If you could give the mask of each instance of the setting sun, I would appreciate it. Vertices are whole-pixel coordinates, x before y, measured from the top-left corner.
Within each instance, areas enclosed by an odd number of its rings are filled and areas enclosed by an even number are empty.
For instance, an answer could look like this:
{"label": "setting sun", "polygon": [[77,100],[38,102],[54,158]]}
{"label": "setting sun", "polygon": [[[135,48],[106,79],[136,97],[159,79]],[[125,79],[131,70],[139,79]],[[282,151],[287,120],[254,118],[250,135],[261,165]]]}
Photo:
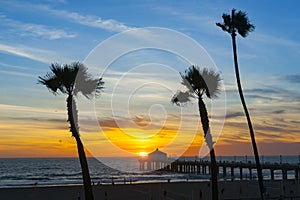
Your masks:
{"label": "setting sun", "polygon": [[139,156],[144,157],[146,157],[148,154],[145,152],[141,152],[140,151]]}

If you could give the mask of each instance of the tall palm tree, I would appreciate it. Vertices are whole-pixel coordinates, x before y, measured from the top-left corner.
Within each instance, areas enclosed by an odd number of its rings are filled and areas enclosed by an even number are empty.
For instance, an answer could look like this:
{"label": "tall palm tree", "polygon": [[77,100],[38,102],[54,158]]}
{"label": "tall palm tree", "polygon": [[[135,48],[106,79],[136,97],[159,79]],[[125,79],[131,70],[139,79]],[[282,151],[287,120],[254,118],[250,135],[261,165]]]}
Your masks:
{"label": "tall palm tree", "polygon": [[51,72],[47,73],[44,77],[39,76],[38,81],[39,83],[44,85],[55,95],[62,93],[67,95],[67,100],[66,98],[67,106],[68,121],[70,124],[70,131],[75,139],[77,144],[78,153],[81,166],[85,195],[85,200],[93,200],[93,193],[91,185],[91,181],[88,168],[88,165],[83,145],[80,138],[78,123],[78,114],[75,98],[80,91],[87,99],[92,98],[94,94],[99,94],[103,84],[102,78],[98,79],[93,79],[87,72],[87,68],[82,64],[78,62],[70,64],[71,65],[66,64],[62,66],[57,64],[51,64],[50,68]]}
{"label": "tall palm tree", "polygon": [[217,166],[214,148],[213,143],[212,136],[210,132],[209,121],[208,113],[203,99],[204,93],[209,99],[216,97],[219,92],[220,84],[220,79],[221,81],[220,75],[212,70],[205,68],[201,70],[195,66],[190,66],[185,72],[185,74],[181,74],[182,79],[182,83],[188,90],[184,92],[178,91],[172,98],[171,102],[179,105],[190,101],[190,98],[196,98],[198,101],[198,107],[205,139],[206,142],[210,150],[211,168],[212,193],[212,200],[218,200],[218,189],[217,170]]}
{"label": "tall palm tree", "polygon": [[236,36],[236,32],[238,32],[238,34],[244,38],[247,37],[248,33],[253,31],[255,28],[249,21],[246,13],[242,11],[240,11],[236,12],[235,9],[232,9],[231,17],[229,14],[224,14],[222,15],[223,21],[223,23],[216,23],[216,25],[220,27],[224,31],[230,34],[232,39],[233,52],[234,60],[235,71],[238,89],[238,90],[240,97],[244,110],[247,120],[251,139],[255,158],[258,176],[258,177],[261,199],[264,199],[264,195],[263,197],[264,192],[263,179],[261,167],[259,157],[257,146],[256,144],[254,132],[249,112],[248,111],[243,93],[240,79],[238,63],[237,54]]}

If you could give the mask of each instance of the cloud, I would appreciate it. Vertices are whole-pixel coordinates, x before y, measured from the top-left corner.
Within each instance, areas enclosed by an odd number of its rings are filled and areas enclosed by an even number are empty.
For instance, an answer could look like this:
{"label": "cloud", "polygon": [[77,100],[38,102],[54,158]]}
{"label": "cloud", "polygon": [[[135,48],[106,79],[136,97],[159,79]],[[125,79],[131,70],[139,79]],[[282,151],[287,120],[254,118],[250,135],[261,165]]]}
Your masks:
{"label": "cloud", "polygon": [[[204,31],[209,33],[211,34],[216,32],[212,32],[212,31],[215,27],[215,23],[218,19],[210,16],[204,15],[200,15],[196,13],[190,12],[192,11],[187,11],[182,9],[178,9],[173,7],[164,7],[160,6],[151,8],[157,11],[161,14],[169,15],[185,21],[185,22],[193,24],[195,26],[197,26],[201,25],[202,29],[196,29],[199,30]],[[190,29],[184,28],[186,31],[186,29],[189,30]]]}
{"label": "cloud", "polygon": [[30,47],[20,46],[13,46],[4,44],[0,44],[0,52],[9,53],[9,54],[16,55],[22,57],[28,58],[32,60],[39,61],[45,63],[49,63],[49,60],[46,59],[42,57],[37,55],[37,53],[40,54],[41,52],[46,53],[47,53],[47,51],[35,49]]}
{"label": "cloud", "polygon": [[295,120],[291,120],[290,123],[295,123],[293,124],[299,125],[300,123],[300,121]]}
{"label": "cloud", "polygon": [[7,68],[18,69],[25,70],[29,70],[30,68],[25,67],[21,66],[13,65],[0,62],[0,66]]}
{"label": "cloud", "polygon": [[232,118],[241,117],[239,116],[244,116],[244,113],[240,112],[233,112],[235,113],[230,113],[226,114],[226,117],[227,119]]}
{"label": "cloud", "polygon": [[61,29],[54,28],[43,25],[28,23],[22,23],[22,22],[10,19],[3,15],[0,15],[0,21],[4,22],[6,25],[12,27],[20,32],[21,35],[26,35],[45,38],[51,40],[53,40],[65,38],[75,38],[77,34],[72,33],[68,33],[65,31]]}
{"label": "cloud", "polygon": [[[49,113],[53,113],[53,110],[51,109],[42,108],[26,106],[13,105],[5,104],[0,104],[0,108],[3,112],[4,113],[8,113],[10,111],[22,112],[33,113],[37,114],[38,113],[43,113],[48,115]],[[56,113],[59,115],[65,114],[65,111],[59,110]]]}
{"label": "cloud", "polygon": [[76,34],[72,33],[68,33],[63,30],[54,28],[50,28],[42,25],[32,24],[24,24],[21,26],[23,30],[32,34],[33,35],[39,36],[47,38],[51,40],[61,39],[62,38],[75,38],[76,36]]}
{"label": "cloud", "polygon": [[[29,116],[23,117],[15,116],[11,116],[6,118],[9,119],[16,121],[27,121],[44,122],[50,122],[60,124],[64,124],[68,123],[66,119],[52,118],[47,117],[49,116],[45,117],[27,117]],[[67,126],[66,128],[68,128]]]}
{"label": "cloud", "polygon": [[255,88],[253,89],[245,89],[243,90],[244,92],[255,93],[271,94],[277,94],[281,92],[277,89],[276,91],[276,89],[262,88]]}
{"label": "cloud", "polygon": [[[257,100],[276,101],[280,100],[284,94],[290,93],[284,89],[280,88],[277,88],[273,86],[273,88],[264,87],[260,88],[244,89],[243,88],[244,96],[247,98]],[[235,89],[229,89],[227,90],[226,91],[227,95],[236,94],[237,94],[237,90]]]}
{"label": "cloud", "polygon": [[288,47],[291,48],[299,48],[300,44],[300,43],[293,40],[288,39],[277,35],[272,34],[268,34],[255,32],[251,38],[248,39],[253,40],[257,43],[261,43],[259,44],[265,43],[270,44],[273,46],[275,45]]}
{"label": "cloud", "polygon": [[[43,11],[48,14],[51,14],[70,21],[74,23],[80,24],[85,26],[103,29],[103,30],[119,32],[125,31],[131,29],[136,27],[134,27],[128,26],[123,23],[113,19],[102,19],[101,17],[93,15],[86,15],[76,12],[70,12],[70,11],[54,9],[47,5],[38,4],[34,4],[26,2],[13,2],[15,3],[3,2],[7,5],[11,6],[17,9],[27,10],[31,10],[36,11],[36,10]],[[64,2],[64,0],[49,0],[52,2]],[[74,34],[69,34],[69,36],[74,37]]]}
{"label": "cloud", "polygon": [[47,64],[52,63],[50,62],[57,61],[58,63],[58,57],[59,58],[61,59],[59,62],[70,62],[70,60],[64,58],[60,58],[62,56],[59,56],[59,52],[50,51],[31,47],[18,45],[14,45],[2,44],[0,42],[0,52],[7,53],[13,55],[22,57],[27,58],[32,60],[41,62]]}
{"label": "cloud", "polygon": [[266,132],[259,131],[262,129],[257,130],[256,133],[255,132],[257,138],[260,137],[267,138],[274,141],[277,139],[279,139],[281,137],[279,133],[277,133],[281,130],[277,128],[272,129],[274,130],[268,129],[271,127],[266,127],[266,130],[271,131],[276,131],[273,133],[268,132],[264,131]]}
{"label": "cloud", "polygon": [[246,97],[256,99],[270,100],[274,100],[275,99],[271,97],[267,97],[260,95],[245,95]]}
{"label": "cloud", "polygon": [[[298,142],[279,142],[270,140],[268,141],[262,141],[258,142],[259,152],[260,150],[261,155],[273,155],[278,156],[278,163],[279,161],[279,155],[294,155],[295,153],[300,151],[300,143]],[[227,155],[230,156],[234,155],[238,156],[253,155],[253,152],[252,147],[249,141],[244,142],[232,140],[222,140],[222,143],[217,143],[216,147],[216,151],[221,153],[219,154],[223,156]]]}
{"label": "cloud", "polygon": [[75,23],[76,23],[90,27],[98,28],[110,31],[113,31],[120,32],[128,30],[135,27],[132,27],[128,26],[123,23],[113,19],[103,19],[97,16],[93,15],[84,15],[77,12],[70,12],[65,10],[61,10],[53,9],[48,6],[42,5],[32,5],[40,10],[44,10],[52,14],[71,21]]}
{"label": "cloud", "polygon": [[[282,92],[282,89],[276,88],[277,89],[263,88],[254,88],[250,89],[243,89],[243,92],[246,93],[256,93],[271,94],[277,94]],[[235,89],[229,89],[225,91],[228,93],[235,93],[238,91]]]}
{"label": "cloud", "polygon": [[[253,88],[251,89],[243,89],[243,91],[246,95],[247,93],[250,94],[248,93],[254,94],[252,93],[268,94],[278,94],[282,92],[281,89],[277,89],[261,88]],[[237,90],[235,89],[227,89],[226,92],[227,94],[236,93],[237,93]]]}
{"label": "cloud", "polygon": [[283,77],[283,79],[291,83],[300,83],[300,75],[287,75]]}
{"label": "cloud", "polygon": [[271,113],[275,114],[281,114],[285,113],[285,110],[276,110]]}
{"label": "cloud", "polygon": [[[298,125],[299,123],[297,119],[298,114],[291,114],[288,110],[284,109],[273,109],[270,111],[269,107],[265,108],[258,108],[257,111],[253,112],[252,119],[254,130],[256,134],[258,141],[270,140],[275,141],[299,141],[298,136]],[[242,113],[234,112],[228,113],[234,117],[231,119],[226,120],[222,135],[220,137],[221,140],[228,140],[249,141],[249,135],[248,130],[247,123],[245,119],[237,118],[233,118]],[[256,115],[260,112],[265,113],[263,114]],[[274,105],[270,106],[273,108]]]}
{"label": "cloud", "polygon": [[137,116],[137,115],[131,118],[121,117],[116,117],[112,118],[108,117],[99,119],[99,124],[103,130],[108,130],[118,128],[134,128],[144,130],[162,130],[160,129],[167,130],[178,130],[178,128],[176,124],[173,123],[179,121],[171,116],[169,116],[169,123],[164,124],[160,124],[156,122],[158,121],[152,119],[148,116],[141,115]]}
{"label": "cloud", "polygon": [[68,1],[66,0],[45,0],[51,3],[66,3]]}
{"label": "cloud", "polygon": [[3,70],[0,70],[0,74],[4,74],[16,76],[28,77],[32,77],[36,78],[36,76],[32,74],[20,72],[16,72]]}

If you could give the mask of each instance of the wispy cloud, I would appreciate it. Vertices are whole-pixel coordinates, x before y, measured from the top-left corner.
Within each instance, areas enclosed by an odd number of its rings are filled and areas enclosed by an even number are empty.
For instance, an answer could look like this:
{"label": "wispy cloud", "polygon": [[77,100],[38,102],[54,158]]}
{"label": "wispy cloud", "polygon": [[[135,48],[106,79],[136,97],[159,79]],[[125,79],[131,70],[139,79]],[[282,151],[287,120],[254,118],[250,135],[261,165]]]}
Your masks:
{"label": "wispy cloud", "polygon": [[16,30],[22,35],[28,35],[36,37],[40,37],[52,40],[60,39],[65,38],[75,38],[77,34],[71,33],[69,33],[61,29],[54,28],[47,26],[38,24],[28,23],[22,23],[22,22],[7,18],[5,15],[0,15],[0,21],[6,25],[12,27]]}
{"label": "wispy cloud", "polygon": [[283,92],[278,89],[277,87],[277,89],[263,88],[255,88],[251,89],[244,89],[244,92],[255,93],[270,94],[277,94],[281,92]]}
{"label": "wispy cloud", "polygon": [[195,13],[180,9],[168,7],[164,7],[160,6],[161,7],[154,7],[153,9],[163,14],[174,16],[186,22],[191,23],[196,26],[197,26],[197,31],[198,29],[199,24],[203,27],[202,31],[206,31],[214,34],[216,33],[211,31],[215,28],[215,23],[218,19],[205,15],[200,15]]}
{"label": "wispy cloud", "polygon": [[62,56],[57,56],[59,55],[58,52],[36,48],[25,46],[2,44],[0,42],[0,52],[1,52],[22,57],[48,64],[55,61],[60,62],[70,62],[70,60],[64,58],[58,59]]}
{"label": "wispy cloud", "polygon": [[51,40],[59,39],[64,38],[75,38],[76,36],[76,34],[72,33],[68,33],[63,30],[54,28],[50,28],[42,25],[30,24],[23,24],[22,26],[23,30],[37,36],[45,37]]}
{"label": "wispy cloud", "polygon": [[227,113],[226,116],[227,120],[229,118],[234,118],[242,116],[244,116],[244,113],[240,112],[230,112],[232,113]]}
{"label": "wispy cloud", "polygon": [[[31,113],[39,113],[46,114],[53,113],[53,111],[52,109],[40,108],[28,106],[11,105],[5,104],[0,104],[0,108],[1,110],[6,112],[6,113],[10,111],[26,112]],[[65,114],[64,112],[66,111],[62,110],[56,110],[55,113],[59,115],[63,115]],[[28,117],[27,115],[26,117]]]}
{"label": "wispy cloud", "polygon": [[13,65],[8,64],[0,62],[0,66],[7,68],[14,69],[29,70],[29,68],[21,66]]}
{"label": "wispy cloud", "polygon": [[[103,29],[103,30],[119,32],[125,31],[136,27],[129,26],[122,22],[112,19],[102,19],[101,17],[94,15],[84,14],[77,12],[73,12],[65,10],[55,9],[48,5],[38,4],[34,4],[26,2],[16,2],[10,3],[12,2],[8,1],[3,3],[5,3],[5,4],[21,10],[34,10],[45,11],[45,13],[60,17],[62,19],[68,20],[74,23],[80,24],[85,26]],[[64,0],[49,0],[52,2],[64,2]],[[67,34],[70,35],[75,35],[73,34]]]}
{"label": "wispy cloud", "polygon": [[19,72],[8,71],[4,70],[0,70],[0,74],[12,75],[15,76],[30,77],[37,77],[35,75],[27,73]]}
{"label": "wispy cloud", "polygon": [[53,3],[66,3],[68,1],[66,0],[47,0],[48,2]]}
{"label": "wispy cloud", "polygon": [[285,110],[276,110],[271,113],[275,114],[281,114],[285,113]]}
{"label": "wispy cloud", "polygon": [[270,33],[258,33],[256,32],[252,35],[254,36],[248,39],[256,41],[259,45],[260,44],[265,43],[273,45],[276,45],[288,47],[293,48],[291,47],[298,48],[299,48],[300,44],[298,41],[297,43],[297,41],[282,37],[282,36],[271,35]]}
{"label": "wispy cloud", "polygon": [[103,118],[99,118],[99,123],[102,128],[106,130],[106,129],[123,128],[135,128],[143,130],[158,130],[162,129],[167,130],[172,130],[176,131],[180,129],[178,123],[180,123],[179,119],[178,118],[173,116],[174,115],[168,115],[168,123],[162,124],[160,124],[160,119],[153,117],[152,117],[145,115],[135,115],[130,118],[118,116],[113,118],[111,117]]}
{"label": "wispy cloud", "polygon": [[37,9],[46,11],[54,15],[78,24],[84,25],[90,27],[98,28],[103,29],[109,31],[113,31],[120,32],[128,30],[135,27],[132,27],[128,26],[123,23],[113,19],[102,19],[101,17],[93,15],[86,15],[76,12],[71,12],[64,10],[53,9],[49,6],[45,5],[31,5],[31,6],[36,8]]}
{"label": "wispy cloud", "polygon": [[127,26],[123,23],[112,19],[105,20],[93,15],[82,15],[76,12],[70,12],[62,10],[57,10],[47,9],[52,13],[59,16],[64,17],[72,21],[86,26],[104,29],[104,30],[121,32],[124,31],[131,29],[131,27]]}
{"label": "wispy cloud", "polygon": [[275,100],[275,98],[265,96],[261,95],[250,95],[246,94],[245,96],[248,98],[257,99],[265,100],[272,101],[270,100]]}
{"label": "wispy cloud", "polygon": [[297,75],[287,75],[282,78],[283,79],[291,83],[300,83],[300,75],[299,74]]}
{"label": "wispy cloud", "polygon": [[[21,57],[30,58],[28,59],[39,61],[44,63],[48,63],[50,62],[46,59],[35,54],[41,51],[36,49],[22,46],[13,46],[4,44],[0,44],[0,52],[8,53],[14,55],[16,55]],[[46,53],[45,51],[42,53]]]}

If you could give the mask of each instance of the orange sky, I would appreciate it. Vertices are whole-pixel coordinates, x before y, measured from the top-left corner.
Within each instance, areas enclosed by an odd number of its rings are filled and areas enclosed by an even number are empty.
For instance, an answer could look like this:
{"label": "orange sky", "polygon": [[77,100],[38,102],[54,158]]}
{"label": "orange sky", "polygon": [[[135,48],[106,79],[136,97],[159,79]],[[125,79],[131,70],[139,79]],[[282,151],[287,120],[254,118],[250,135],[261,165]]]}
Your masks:
{"label": "orange sky", "polygon": [[[153,129],[142,126],[139,128],[123,127],[119,129],[113,119],[108,119],[102,120],[102,129],[104,134],[102,138],[98,137],[99,133],[86,132],[82,131],[82,139],[86,146],[87,150],[89,156],[132,156],[137,155],[141,152],[150,152],[154,150],[158,147],[170,155],[179,155],[194,156],[199,155],[199,149],[203,143],[203,135],[201,125],[198,132],[186,133],[178,131],[178,121],[173,117],[169,117],[167,122],[163,128]],[[0,128],[1,132],[0,139],[0,157],[76,157],[77,153],[76,144],[68,130],[68,123],[65,121],[63,112],[57,115],[57,120],[27,118],[11,120],[7,119],[1,121]],[[247,126],[242,116],[237,118],[227,118],[222,133],[217,141],[216,148],[217,155],[252,155],[252,147],[249,138]],[[276,129],[268,130],[268,134],[262,134],[266,130],[262,130],[260,121],[255,120],[254,123],[256,130],[258,145],[261,154],[268,155],[296,155],[300,150],[300,139],[297,138],[297,126],[291,127],[284,135]],[[18,112],[23,113],[26,117],[27,110],[19,108]],[[44,115],[42,111],[36,115]],[[9,115],[8,109],[5,115]]]}

